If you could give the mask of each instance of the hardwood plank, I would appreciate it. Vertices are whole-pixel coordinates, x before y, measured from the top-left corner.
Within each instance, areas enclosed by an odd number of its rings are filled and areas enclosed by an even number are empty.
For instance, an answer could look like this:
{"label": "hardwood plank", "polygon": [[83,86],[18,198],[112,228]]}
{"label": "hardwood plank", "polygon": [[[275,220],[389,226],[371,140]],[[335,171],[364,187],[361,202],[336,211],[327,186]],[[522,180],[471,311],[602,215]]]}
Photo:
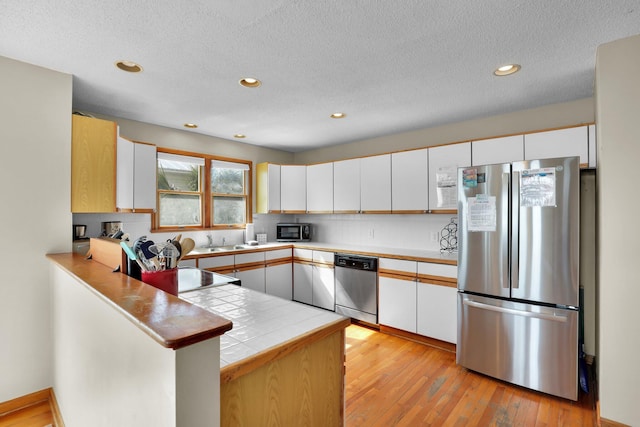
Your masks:
{"label": "hardwood plank", "polygon": [[579,402],[574,402],[523,388],[476,373],[455,364],[455,353],[353,324],[346,329],[347,352],[346,357],[345,426],[416,426],[420,425],[499,426],[581,426],[598,425],[593,396],[581,393]]}

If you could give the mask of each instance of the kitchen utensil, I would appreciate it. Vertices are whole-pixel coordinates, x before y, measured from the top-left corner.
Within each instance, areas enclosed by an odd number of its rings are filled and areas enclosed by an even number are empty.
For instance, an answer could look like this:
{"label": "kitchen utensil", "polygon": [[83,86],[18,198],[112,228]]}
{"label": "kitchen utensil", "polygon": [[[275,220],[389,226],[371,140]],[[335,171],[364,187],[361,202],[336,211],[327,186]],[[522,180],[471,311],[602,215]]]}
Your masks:
{"label": "kitchen utensil", "polygon": [[121,240],[120,244],[130,260],[135,261],[140,267],[142,271],[146,271],[147,269],[143,262],[141,261],[131,247],[128,246],[126,242],[122,241]]}
{"label": "kitchen utensil", "polygon": [[150,240],[146,240],[140,244],[140,248],[145,258],[150,259],[154,258],[156,255],[150,249],[150,247],[154,245],[154,242]]}
{"label": "kitchen utensil", "polygon": [[189,238],[185,238],[180,244],[182,249],[180,257],[178,260],[180,259],[189,253],[195,246],[195,242],[193,239]]}

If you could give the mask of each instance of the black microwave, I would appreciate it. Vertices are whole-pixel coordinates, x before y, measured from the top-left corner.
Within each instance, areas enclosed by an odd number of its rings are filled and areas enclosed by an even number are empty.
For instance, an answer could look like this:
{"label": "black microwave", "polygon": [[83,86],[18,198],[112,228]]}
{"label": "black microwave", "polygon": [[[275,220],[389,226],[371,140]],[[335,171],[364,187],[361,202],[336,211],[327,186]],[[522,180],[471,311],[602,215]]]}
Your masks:
{"label": "black microwave", "polygon": [[282,242],[309,241],[311,236],[311,224],[307,223],[279,223],[275,226],[277,227],[276,240]]}

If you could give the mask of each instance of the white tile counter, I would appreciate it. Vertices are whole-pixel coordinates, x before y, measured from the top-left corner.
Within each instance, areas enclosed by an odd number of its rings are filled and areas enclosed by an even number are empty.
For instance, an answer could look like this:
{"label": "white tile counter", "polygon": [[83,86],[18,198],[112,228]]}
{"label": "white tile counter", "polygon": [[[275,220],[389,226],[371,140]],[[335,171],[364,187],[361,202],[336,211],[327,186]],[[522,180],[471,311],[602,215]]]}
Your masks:
{"label": "white tile counter", "polygon": [[233,329],[221,337],[221,358],[220,363],[221,368],[256,355],[263,351],[277,346],[317,329],[345,318],[332,312],[290,301],[234,285],[221,285],[179,294],[181,298],[233,322]]}

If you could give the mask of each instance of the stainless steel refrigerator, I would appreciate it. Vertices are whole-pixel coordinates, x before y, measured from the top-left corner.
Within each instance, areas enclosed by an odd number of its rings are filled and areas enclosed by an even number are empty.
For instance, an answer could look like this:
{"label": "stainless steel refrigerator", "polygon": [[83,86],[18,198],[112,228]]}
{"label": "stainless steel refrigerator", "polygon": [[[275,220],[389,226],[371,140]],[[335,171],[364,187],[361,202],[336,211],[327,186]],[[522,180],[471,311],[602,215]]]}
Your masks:
{"label": "stainless steel refrigerator", "polygon": [[578,393],[579,257],[579,228],[580,191],[579,158],[571,157],[458,168],[458,207],[459,221],[458,252],[458,322],[457,363],[467,368],[508,382],[568,399],[577,400]]}

